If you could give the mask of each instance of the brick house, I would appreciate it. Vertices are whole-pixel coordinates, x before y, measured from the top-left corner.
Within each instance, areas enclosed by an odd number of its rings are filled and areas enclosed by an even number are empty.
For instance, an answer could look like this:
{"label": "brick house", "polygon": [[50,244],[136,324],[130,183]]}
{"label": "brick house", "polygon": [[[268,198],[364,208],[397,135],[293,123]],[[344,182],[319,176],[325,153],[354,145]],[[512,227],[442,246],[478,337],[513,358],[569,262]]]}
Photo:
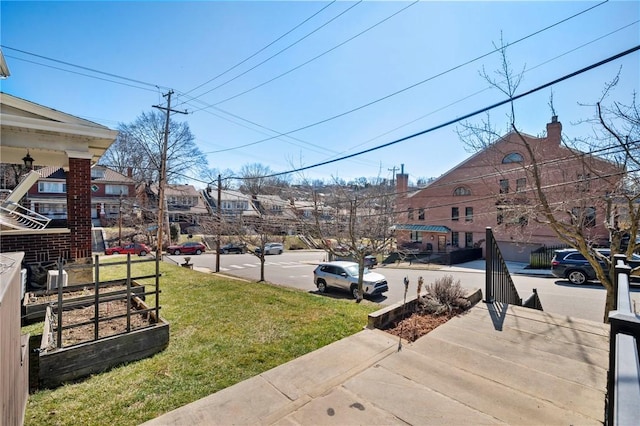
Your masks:
{"label": "brick house", "polygon": [[[397,207],[396,230],[399,245],[413,244],[424,251],[430,243],[435,251],[446,251],[483,245],[487,227],[492,227],[501,250],[507,260],[528,262],[531,251],[544,245],[560,244],[553,230],[543,223],[545,219],[538,214],[535,207],[538,202],[531,172],[532,158],[518,134],[511,132],[450,170],[424,188],[414,192],[408,191],[408,174],[397,175]],[[566,221],[582,221],[584,231],[595,244],[608,241],[608,232],[604,225],[607,215],[606,194],[614,190],[620,181],[622,170],[606,160],[565,147],[561,143],[562,126],[555,115],[547,126],[546,137],[523,136],[531,148],[540,170],[540,178],[549,202],[557,211],[556,216]],[[612,176],[608,180],[601,176]]]}
{"label": "brick house", "polygon": [[[96,226],[105,226],[112,225],[119,217],[121,210],[129,216],[137,207],[135,181],[129,176],[125,176],[106,167],[94,164],[91,168],[91,215],[92,223]],[[67,212],[66,180],[68,175],[62,167],[48,166],[37,170],[41,177],[33,187],[28,191],[25,202],[30,209],[52,219],[52,226],[56,226],[56,222],[66,226]]]}
{"label": "brick house", "polygon": [[[199,192],[194,186],[185,184],[168,184],[165,188],[165,195],[168,221],[179,225],[182,232],[187,232],[190,228],[198,225],[201,217],[209,217],[210,213],[204,200]],[[142,205],[147,212],[157,215],[158,195],[158,188],[157,184],[153,183],[144,187],[139,190],[138,197]]]}
{"label": "brick house", "polygon": [[5,252],[24,251],[24,263],[52,261],[59,259],[73,260],[90,258],[92,253],[91,191],[91,165],[96,163],[116,138],[117,132],[106,127],[14,96],[0,92],[0,131],[1,135],[0,154],[3,163],[14,164],[22,164],[25,153],[32,157],[34,167],[50,166],[64,169],[66,173],[65,183],[66,187],[67,228],[47,228],[38,230],[2,229],[0,236],[0,251]]}

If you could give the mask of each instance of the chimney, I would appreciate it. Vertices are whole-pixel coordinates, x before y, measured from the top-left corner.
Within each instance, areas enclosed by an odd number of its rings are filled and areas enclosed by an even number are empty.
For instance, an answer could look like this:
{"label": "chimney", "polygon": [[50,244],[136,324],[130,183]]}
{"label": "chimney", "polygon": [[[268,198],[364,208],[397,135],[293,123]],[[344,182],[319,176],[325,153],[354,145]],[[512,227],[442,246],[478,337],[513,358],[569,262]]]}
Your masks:
{"label": "chimney", "polygon": [[408,174],[400,173],[396,175],[396,195],[401,197],[406,196],[406,195],[408,188]]}
{"label": "chimney", "polygon": [[127,177],[132,178],[133,176],[133,172],[132,167],[128,167],[127,170]]}
{"label": "chimney", "polygon": [[561,142],[562,124],[558,121],[558,117],[555,115],[551,117],[551,122],[547,124],[547,140],[554,144],[559,146]]}

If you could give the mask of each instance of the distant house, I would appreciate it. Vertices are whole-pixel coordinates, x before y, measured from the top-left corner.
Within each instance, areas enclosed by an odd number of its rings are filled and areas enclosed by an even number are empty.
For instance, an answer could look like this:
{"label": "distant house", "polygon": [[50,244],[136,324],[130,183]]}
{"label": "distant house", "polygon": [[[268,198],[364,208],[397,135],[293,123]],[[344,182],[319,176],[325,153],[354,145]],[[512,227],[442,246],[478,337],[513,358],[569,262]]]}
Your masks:
{"label": "distant house", "polygon": [[[425,251],[429,243],[434,251],[442,252],[483,245],[486,227],[492,227],[504,257],[509,260],[528,261],[530,251],[545,245],[559,244],[559,240],[552,229],[544,224],[544,219],[535,213],[536,198],[531,174],[526,171],[531,165],[531,158],[519,135],[512,132],[453,168],[424,188],[417,191],[408,191],[408,174],[397,175],[397,209],[396,228],[398,243],[416,246]],[[617,183],[615,179],[607,181],[594,177],[607,175],[619,176],[621,170],[606,160],[569,149],[561,144],[561,124],[555,116],[547,126],[547,136],[539,138],[523,134],[535,154],[549,203],[557,208],[564,220],[583,220],[585,231],[593,242],[606,242],[609,234],[603,224],[606,214],[605,195],[614,189]]]}
{"label": "distant house", "polygon": [[[170,223],[175,223],[179,225],[182,232],[187,232],[189,227],[198,226],[201,217],[206,217],[210,216],[210,211],[200,193],[194,186],[185,184],[168,184],[165,188],[165,195],[168,219]],[[152,215],[157,215],[158,197],[158,188],[157,184],[150,184],[143,187],[139,192],[139,198],[145,210]]]}
{"label": "distant house", "polygon": [[[94,225],[101,226],[106,226],[118,218],[122,210],[128,214],[136,207],[135,181],[129,176],[125,176],[106,167],[94,164],[91,168],[91,218]],[[37,170],[41,177],[33,187],[28,191],[26,201],[29,205],[30,209],[52,219],[53,223],[64,224],[67,218],[67,202],[66,185],[67,173],[62,167],[49,166]]]}

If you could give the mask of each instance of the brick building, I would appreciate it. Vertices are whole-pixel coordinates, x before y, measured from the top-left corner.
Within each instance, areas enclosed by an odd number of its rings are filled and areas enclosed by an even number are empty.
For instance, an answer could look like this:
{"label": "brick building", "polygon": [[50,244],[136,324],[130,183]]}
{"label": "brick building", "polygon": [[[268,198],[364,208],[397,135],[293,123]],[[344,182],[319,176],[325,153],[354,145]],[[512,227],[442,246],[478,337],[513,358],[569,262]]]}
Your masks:
{"label": "brick building", "polygon": [[32,158],[34,167],[51,166],[64,169],[66,173],[66,182],[67,228],[28,230],[3,228],[0,237],[0,252],[25,251],[24,262],[29,263],[36,262],[55,261],[60,258],[70,260],[89,258],[92,253],[91,190],[91,166],[96,163],[115,139],[118,132],[107,127],[4,93],[0,93],[0,131],[2,142],[0,146],[0,157],[4,163],[21,165],[26,154]]}
{"label": "brick building", "polygon": [[546,199],[555,211],[554,216],[563,221],[582,221],[584,231],[593,243],[605,243],[608,239],[608,232],[604,225],[607,216],[606,195],[617,187],[621,177],[621,169],[606,160],[565,147],[561,142],[562,126],[555,115],[547,126],[546,137],[537,137],[511,132],[450,170],[424,188],[413,192],[408,190],[408,174],[397,175],[397,206],[396,231],[399,245],[411,243],[425,251],[429,243],[435,251],[449,251],[461,248],[478,246],[484,248],[485,229],[491,226],[506,260],[528,261],[531,250],[547,245],[559,244],[558,237],[550,227],[545,225],[547,218],[541,216],[536,208],[541,199],[535,190],[533,168],[535,161]]}

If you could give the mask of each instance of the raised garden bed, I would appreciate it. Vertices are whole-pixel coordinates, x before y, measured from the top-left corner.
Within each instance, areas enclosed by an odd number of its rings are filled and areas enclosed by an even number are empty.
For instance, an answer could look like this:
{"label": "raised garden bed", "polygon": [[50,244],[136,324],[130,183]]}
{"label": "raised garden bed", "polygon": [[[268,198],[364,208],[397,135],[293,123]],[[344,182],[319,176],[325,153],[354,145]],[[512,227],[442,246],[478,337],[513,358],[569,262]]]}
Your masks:
{"label": "raised garden bed", "polygon": [[[418,295],[413,295],[404,302],[399,302],[369,314],[367,328],[375,328],[380,329],[409,341],[414,341],[440,325],[446,322],[455,315],[440,315],[420,314],[416,313],[416,308],[418,301]],[[466,298],[472,306],[479,302],[482,298],[481,290],[478,289],[467,294]]]}
{"label": "raised garden bed", "polygon": [[[39,355],[38,381],[40,387],[55,387],[67,382],[76,380],[89,375],[105,371],[117,365],[146,358],[165,349],[169,342],[169,324],[161,318],[156,318],[154,310],[150,310],[140,298],[132,297],[132,310],[129,321],[130,331],[127,332],[126,299],[109,301],[100,304],[99,319],[98,340],[93,340],[95,336],[94,313],[94,306],[79,307],[75,309],[63,312],[62,347],[57,347],[56,340],[58,334],[55,322],[57,316],[51,306],[46,307],[46,317]],[[73,324],[84,324],[76,327],[66,328]],[[107,317],[119,318],[104,319]]]}
{"label": "raised garden bed", "polygon": [[[23,300],[22,313],[22,321],[23,325],[44,320],[47,306],[58,303],[58,289],[52,290],[42,290],[30,292],[26,294]],[[63,287],[63,304],[79,307],[92,305],[95,300],[95,288],[94,284],[83,284]],[[102,282],[99,288],[100,299],[102,300],[122,298],[126,293],[127,289],[125,279]],[[133,280],[131,286],[131,293],[145,300],[145,287]]]}

